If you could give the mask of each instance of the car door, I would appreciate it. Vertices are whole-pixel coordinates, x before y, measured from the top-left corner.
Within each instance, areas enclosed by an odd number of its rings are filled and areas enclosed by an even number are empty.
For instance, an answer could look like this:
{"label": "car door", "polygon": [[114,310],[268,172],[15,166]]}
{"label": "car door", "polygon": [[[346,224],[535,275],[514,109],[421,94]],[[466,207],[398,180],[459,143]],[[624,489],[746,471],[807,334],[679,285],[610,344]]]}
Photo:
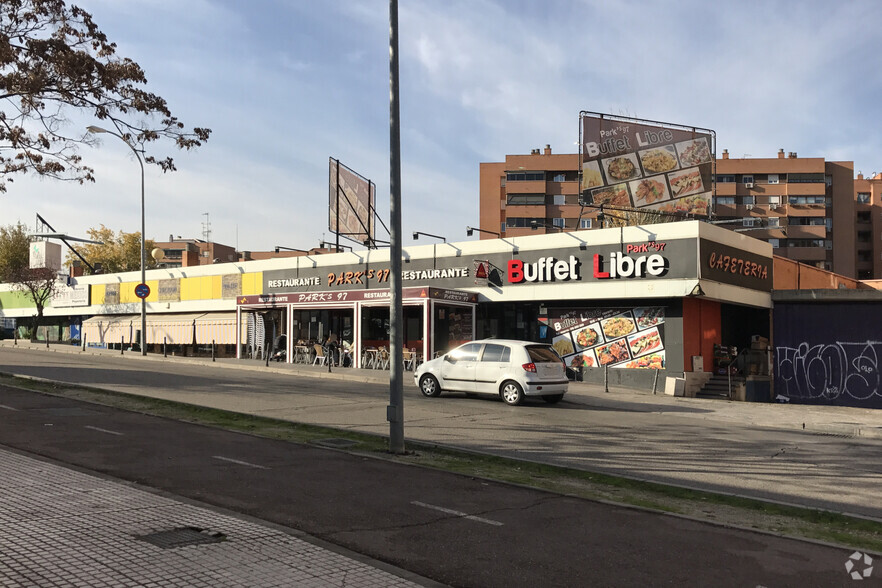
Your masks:
{"label": "car door", "polygon": [[441,368],[441,375],[443,380],[442,387],[449,390],[455,390],[467,392],[475,392],[475,372],[477,360],[482,344],[478,343],[468,343],[453,350],[444,356]]}
{"label": "car door", "polygon": [[509,365],[511,353],[510,348],[504,345],[495,343],[486,343],[479,360],[476,364],[475,383],[475,391],[483,393],[497,394],[499,392],[498,387],[498,383],[505,373]]}

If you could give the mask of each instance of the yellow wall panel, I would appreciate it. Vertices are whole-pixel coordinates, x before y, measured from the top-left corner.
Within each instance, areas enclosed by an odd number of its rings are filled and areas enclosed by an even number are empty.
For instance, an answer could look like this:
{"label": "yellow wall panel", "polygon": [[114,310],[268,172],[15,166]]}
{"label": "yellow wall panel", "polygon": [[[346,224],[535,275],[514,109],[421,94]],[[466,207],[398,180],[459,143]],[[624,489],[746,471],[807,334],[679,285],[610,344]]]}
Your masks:
{"label": "yellow wall panel", "polygon": [[158,296],[159,284],[159,280],[148,280],[146,283],[150,289],[150,293],[146,300],[148,302],[158,302],[159,300]]}
{"label": "yellow wall panel", "polygon": [[199,291],[199,282],[200,278],[182,278],[180,286],[180,297],[181,301],[192,300],[196,300],[200,298]]}
{"label": "yellow wall panel", "polygon": [[92,305],[105,304],[105,291],[106,289],[104,284],[95,284],[91,286],[90,293],[90,304]]}
{"label": "yellow wall panel", "polygon": [[253,273],[247,273],[243,275],[242,282],[242,295],[258,295],[263,294],[263,277],[262,272],[255,272]]}
{"label": "yellow wall panel", "polygon": [[210,276],[210,282],[209,280],[210,290],[210,299],[220,300],[223,296],[222,289],[222,276],[219,275],[215,276]]}

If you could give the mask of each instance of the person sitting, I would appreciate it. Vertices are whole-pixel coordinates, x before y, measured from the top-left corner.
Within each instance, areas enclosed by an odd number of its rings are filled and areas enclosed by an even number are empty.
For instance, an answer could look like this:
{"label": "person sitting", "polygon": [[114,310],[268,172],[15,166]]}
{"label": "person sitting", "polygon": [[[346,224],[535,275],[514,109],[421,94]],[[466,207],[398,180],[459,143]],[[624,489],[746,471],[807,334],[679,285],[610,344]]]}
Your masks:
{"label": "person sitting", "polygon": [[352,365],[352,346],[349,341],[344,339],[342,342],[341,363],[342,367],[348,367]]}

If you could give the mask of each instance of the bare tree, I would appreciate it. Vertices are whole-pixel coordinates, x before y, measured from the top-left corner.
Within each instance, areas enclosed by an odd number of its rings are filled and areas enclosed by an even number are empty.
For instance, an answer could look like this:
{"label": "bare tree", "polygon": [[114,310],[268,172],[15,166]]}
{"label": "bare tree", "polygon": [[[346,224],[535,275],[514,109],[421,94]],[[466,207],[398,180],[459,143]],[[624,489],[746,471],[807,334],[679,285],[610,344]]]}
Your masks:
{"label": "bare tree", "polygon": [[[0,4],[0,133],[0,192],[6,191],[15,174],[31,172],[57,179],[77,182],[94,181],[93,169],[84,164],[78,152],[78,145],[95,141],[83,132],[66,132],[66,113],[71,109],[87,113],[114,127],[128,143],[142,145],[162,139],[171,139],[179,148],[190,150],[208,139],[211,130],[197,127],[188,132],[170,111],[164,99],[143,89],[147,79],[139,65],[130,59],[116,55],[116,45],[108,41],[87,12],[75,6],[67,6],[64,0],[3,0]],[[144,160],[168,172],[176,169],[172,158],[147,155]]]}

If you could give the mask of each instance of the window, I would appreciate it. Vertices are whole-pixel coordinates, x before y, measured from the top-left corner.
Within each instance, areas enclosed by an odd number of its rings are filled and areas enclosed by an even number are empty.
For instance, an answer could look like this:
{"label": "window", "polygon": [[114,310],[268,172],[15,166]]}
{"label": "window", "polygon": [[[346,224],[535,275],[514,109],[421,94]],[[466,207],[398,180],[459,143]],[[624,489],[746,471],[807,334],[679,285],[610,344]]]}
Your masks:
{"label": "window", "polygon": [[742,204],[747,205],[752,205],[756,204],[756,200],[755,196],[743,196],[742,199]]}
{"label": "window", "polygon": [[506,177],[507,181],[545,181],[545,172],[539,172],[507,172]]}
{"label": "window", "polygon": [[751,218],[745,218],[741,220],[744,227],[754,227],[755,225],[755,219]]}
{"label": "window", "polygon": [[562,182],[566,181],[566,174],[562,172],[556,172],[553,177],[552,181],[557,182]]}
{"label": "window", "polygon": [[545,205],[545,194],[509,194],[507,197],[507,205]]}
{"label": "window", "polygon": [[501,221],[500,232],[500,233],[504,233],[506,229],[506,223],[504,220],[502,223]]}
{"label": "window", "polygon": [[818,226],[825,225],[826,218],[822,217],[789,217],[789,225],[812,226]]}
{"label": "window", "polygon": [[767,226],[771,228],[776,228],[780,226],[780,218],[778,217],[769,217],[767,220]]}
{"label": "window", "polygon": [[787,179],[789,183],[826,183],[826,178],[824,173],[789,173]]}
{"label": "window", "polygon": [[719,183],[735,183],[735,176],[733,175],[717,175],[716,178],[716,182]]}
{"label": "window", "polygon": [[779,178],[778,174],[768,174],[768,184],[778,184],[779,182]]}
{"label": "window", "polygon": [[545,220],[544,218],[516,217],[510,217],[506,219],[506,226],[510,228],[530,228],[532,223],[535,222],[540,226],[544,226]]}
{"label": "window", "polygon": [[832,231],[832,218],[825,218],[824,221],[826,222],[824,222],[826,229],[827,233]]}
{"label": "window", "polygon": [[856,235],[856,239],[858,243],[870,243],[872,239],[871,238],[871,231],[857,231]]}
{"label": "window", "polygon": [[552,225],[555,227],[561,228],[565,228],[565,219],[563,218],[552,218]]}
{"label": "window", "polygon": [[780,248],[779,239],[775,238],[773,238],[768,240],[769,244],[774,248]]}
{"label": "window", "polygon": [[720,205],[735,205],[735,196],[728,196],[722,197],[716,197],[716,203]]}
{"label": "window", "polygon": [[857,203],[860,204],[869,204],[870,202],[870,193],[866,192],[858,192],[857,195]]}
{"label": "window", "polygon": [[857,223],[866,224],[871,223],[871,211],[858,211],[856,217]]}
{"label": "window", "polygon": [[552,200],[554,205],[565,205],[566,203],[566,196],[561,194],[562,195],[553,195],[553,196]]}
{"label": "window", "polygon": [[742,175],[742,183],[746,184],[750,183],[754,183],[754,176],[752,175]]}
{"label": "window", "polygon": [[495,344],[486,344],[481,360],[483,362],[500,362],[507,363],[510,359],[510,349],[506,346]]}
{"label": "window", "polygon": [[822,204],[826,203],[825,196],[789,196],[789,204],[799,205]]}
{"label": "window", "polygon": [[580,219],[580,228],[583,229],[591,229],[592,227],[592,219]]}
{"label": "window", "polygon": [[455,361],[475,361],[482,344],[478,343],[471,343],[462,346],[450,352],[449,356]]}
{"label": "window", "polygon": [[872,258],[871,257],[872,252],[868,250],[863,251],[857,251],[857,262],[870,262]]}

